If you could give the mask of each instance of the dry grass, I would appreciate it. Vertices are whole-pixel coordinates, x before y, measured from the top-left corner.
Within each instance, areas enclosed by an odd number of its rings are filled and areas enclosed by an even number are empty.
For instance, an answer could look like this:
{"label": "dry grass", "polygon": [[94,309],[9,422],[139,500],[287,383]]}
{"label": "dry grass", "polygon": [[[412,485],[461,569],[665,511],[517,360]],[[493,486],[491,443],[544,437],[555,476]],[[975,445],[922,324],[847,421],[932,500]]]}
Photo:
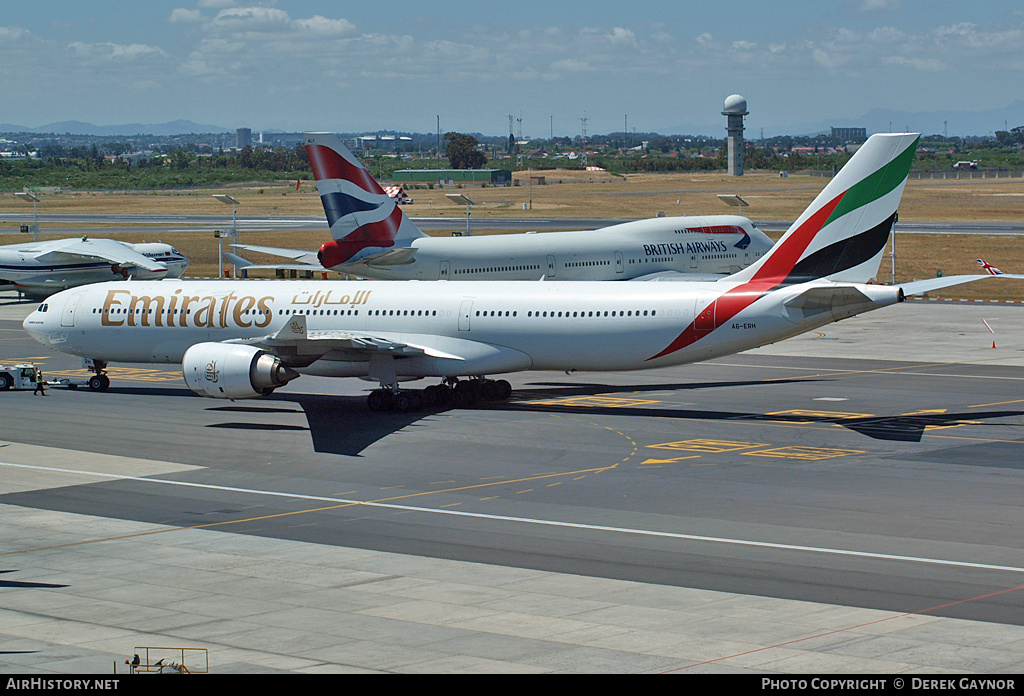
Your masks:
{"label": "dry grass", "polygon": [[[622,219],[652,217],[662,212],[669,216],[724,213],[730,211],[716,196],[720,193],[741,194],[750,205],[743,214],[761,220],[793,220],[828,182],[823,178],[794,174],[782,179],[776,173],[752,172],[737,180],[722,173],[638,174],[620,177],[602,173],[559,170],[515,173],[520,185],[511,187],[409,189],[416,204],[404,208],[411,217],[453,217],[452,230],[460,229],[464,208],[451,204],[443,194],[459,190],[478,202],[472,213],[478,234],[486,229],[486,218],[511,217],[533,218],[572,217]],[[324,215],[314,183],[304,181],[296,192],[294,181],[212,189],[144,192],[76,192],[42,197],[39,213],[170,214],[208,214],[230,216],[230,209],[212,198],[213,193],[227,193],[240,200],[239,215]],[[1024,179],[909,180],[900,209],[901,222],[1023,221],[1024,217]],[[977,258],[983,258],[1008,272],[1024,271],[1024,239],[973,235],[903,235],[897,235],[897,282],[934,276],[939,269],[946,275],[978,272]],[[169,233],[155,228],[136,234],[116,236],[125,241],[161,240],[175,245],[193,261],[188,275],[208,276],[217,274],[217,241],[205,233]],[[244,243],[315,250],[327,239],[326,226],[307,232],[243,232]],[[1024,299],[1024,283],[1016,281],[981,282],[945,291],[964,298]],[[4,211],[28,212],[28,205],[5,195]],[[878,274],[883,282],[891,278],[891,264],[887,255]],[[546,185],[526,185],[529,174],[545,176]],[[12,231],[16,226],[7,222],[2,226]],[[12,235],[9,244],[20,240]]]}

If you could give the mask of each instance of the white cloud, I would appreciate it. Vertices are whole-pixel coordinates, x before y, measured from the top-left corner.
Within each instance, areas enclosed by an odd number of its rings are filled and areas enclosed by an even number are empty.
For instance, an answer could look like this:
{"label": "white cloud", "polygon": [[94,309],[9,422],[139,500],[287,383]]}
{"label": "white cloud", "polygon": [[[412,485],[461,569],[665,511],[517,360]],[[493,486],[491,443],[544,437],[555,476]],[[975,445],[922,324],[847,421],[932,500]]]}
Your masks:
{"label": "white cloud", "polygon": [[940,60],[936,58],[917,58],[901,56],[883,57],[883,62],[887,64],[908,66],[923,71],[932,72],[946,70],[947,66]]}
{"label": "white cloud", "polygon": [[322,35],[349,35],[355,32],[356,28],[354,24],[343,18],[335,19],[329,19],[319,15],[315,15],[308,19],[302,19],[294,20],[293,25],[296,29]]}
{"label": "white cloud", "polygon": [[13,41],[26,38],[30,35],[28,31],[19,27],[6,27],[0,26],[0,41]]}
{"label": "white cloud", "polygon": [[236,31],[265,31],[287,29],[291,23],[288,13],[279,9],[267,7],[234,7],[221,10],[214,18],[211,26],[219,30]]}
{"label": "white cloud", "polygon": [[576,73],[589,71],[592,69],[590,65],[587,61],[576,59],[565,59],[553,63],[552,68],[557,71],[573,72]]}
{"label": "white cloud", "polygon": [[116,60],[133,60],[145,56],[157,56],[168,57],[162,49],[142,44],[130,44],[98,43],[92,44],[80,42],[72,42],[68,47],[78,55],[82,57]]}
{"label": "white cloud", "polygon": [[901,0],[862,0],[859,6],[859,11],[866,12],[892,10],[899,10],[902,6]]}
{"label": "white cloud", "polygon": [[175,8],[172,12],[169,18],[170,23],[199,23],[202,19],[201,10],[197,9],[193,10],[182,8]]}
{"label": "white cloud", "polygon": [[634,33],[630,30],[620,27],[614,27],[611,33],[605,36],[613,45],[617,46],[632,47],[636,45],[636,38]]}

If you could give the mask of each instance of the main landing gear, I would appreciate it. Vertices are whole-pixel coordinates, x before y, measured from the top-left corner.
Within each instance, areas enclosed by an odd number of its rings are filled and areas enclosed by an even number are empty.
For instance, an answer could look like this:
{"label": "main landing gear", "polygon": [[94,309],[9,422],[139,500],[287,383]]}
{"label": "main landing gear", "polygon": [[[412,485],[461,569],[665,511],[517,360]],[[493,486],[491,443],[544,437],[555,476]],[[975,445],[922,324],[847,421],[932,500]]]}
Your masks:
{"label": "main landing gear", "polygon": [[421,390],[405,390],[392,385],[373,390],[368,396],[367,403],[370,410],[376,412],[395,410],[401,412],[415,411],[424,408],[443,407],[466,408],[480,402],[497,402],[506,401],[512,393],[512,387],[507,380],[492,380],[480,377],[460,381],[456,378],[447,378],[440,384],[431,386]]}

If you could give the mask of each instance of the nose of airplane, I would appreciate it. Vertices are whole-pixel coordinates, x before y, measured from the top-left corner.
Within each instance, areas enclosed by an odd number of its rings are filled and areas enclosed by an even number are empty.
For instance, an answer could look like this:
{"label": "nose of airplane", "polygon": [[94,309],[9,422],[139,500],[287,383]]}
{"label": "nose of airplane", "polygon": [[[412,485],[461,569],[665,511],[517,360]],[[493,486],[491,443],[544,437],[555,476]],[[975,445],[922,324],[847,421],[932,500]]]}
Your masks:
{"label": "nose of airplane", "polygon": [[41,343],[49,345],[49,338],[48,318],[54,312],[48,301],[44,301],[30,314],[25,318],[22,325],[24,329],[32,338]]}

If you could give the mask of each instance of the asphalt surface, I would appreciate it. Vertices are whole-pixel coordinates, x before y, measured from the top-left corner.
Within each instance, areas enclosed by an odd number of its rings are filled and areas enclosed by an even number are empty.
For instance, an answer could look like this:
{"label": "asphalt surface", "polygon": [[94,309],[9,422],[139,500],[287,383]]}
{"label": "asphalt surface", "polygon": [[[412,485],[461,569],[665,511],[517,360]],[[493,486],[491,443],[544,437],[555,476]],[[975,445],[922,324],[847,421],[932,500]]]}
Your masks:
{"label": "asphalt surface", "polygon": [[[675,635],[679,652],[649,650],[665,628],[634,625],[644,612],[632,606],[630,632],[601,645],[608,655],[553,664],[496,648],[487,666],[459,662],[451,671],[673,671],[790,671],[1021,670],[1019,650],[974,658],[972,664],[910,655],[945,655],[949,646],[995,649],[984,636],[1001,635],[1000,647],[1024,641],[1024,539],[1018,531],[1024,479],[1024,306],[920,302],[892,307],[763,349],[702,364],[636,373],[582,374],[521,373],[510,377],[515,393],[507,404],[406,414],[373,414],[365,407],[365,382],[302,377],[265,401],[216,402],[191,395],[174,365],[115,367],[108,393],[52,388],[46,400],[26,392],[6,392],[0,439],[13,444],[0,455],[6,473],[31,479],[2,489],[1,508],[131,528],[185,530],[260,541],[245,552],[256,559],[280,545],[310,545],[325,555],[356,552],[432,562],[432,578],[458,583],[468,567],[493,569],[503,578],[534,572],[577,589],[589,582],[620,583],[647,596],[672,591],[671,612],[700,605],[699,631]],[[860,630],[870,620],[927,620],[933,631],[901,659],[861,654],[855,668],[824,633]],[[1,359],[42,363],[49,378],[80,375],[77,361],[37,345],[21,332],[17,317],[25,306],[0,302]],[[794,606],[824,608],[843,617],[806,646],[806,663],[785,653],[790,634],[760,633],[756,622],[791,615]],[[11,567],[58,554],[62,540],[54,524],[45,540],[27,532],[0,554]],[[344,649],[288,670],[323,668],[412,669],[353,659]],[[261,651],[310,659],[301,649],[262,635]],[[60,586],[67,577],[44,562],[28,579]],[[444,625],[468,605],[461,594],[440,618],[418,624]],[[104,477],[91,462],[125,461],[119,477]],[[268,662],[235,660],[230,671],[262,670]],[[506,618],[486,636],[505,635],[523,618]],[[225,650],[241,646],[204,634],[202,644]],[[155,646],[186,634],[167,629],[150,638]],[[62,642],[52,635],[31,645],[43,654]],[[198,592],[195,580],[181,580],[175,592]],[[388,620],[416,622],[398,606]],[[58,601],[48,620],[67,624]],[[573,632],[558,644],[590,645]],[[103,557],[116,576],[117,551]],[[474,653],[466,647],[452,650],[463,660]],[[0,647],[25,643],[8,634]],[[442,670],[425,658],[417,669]],[[89,541],[121,537],[97,532]],[[766,659],[751,662],[748,647]]]}

